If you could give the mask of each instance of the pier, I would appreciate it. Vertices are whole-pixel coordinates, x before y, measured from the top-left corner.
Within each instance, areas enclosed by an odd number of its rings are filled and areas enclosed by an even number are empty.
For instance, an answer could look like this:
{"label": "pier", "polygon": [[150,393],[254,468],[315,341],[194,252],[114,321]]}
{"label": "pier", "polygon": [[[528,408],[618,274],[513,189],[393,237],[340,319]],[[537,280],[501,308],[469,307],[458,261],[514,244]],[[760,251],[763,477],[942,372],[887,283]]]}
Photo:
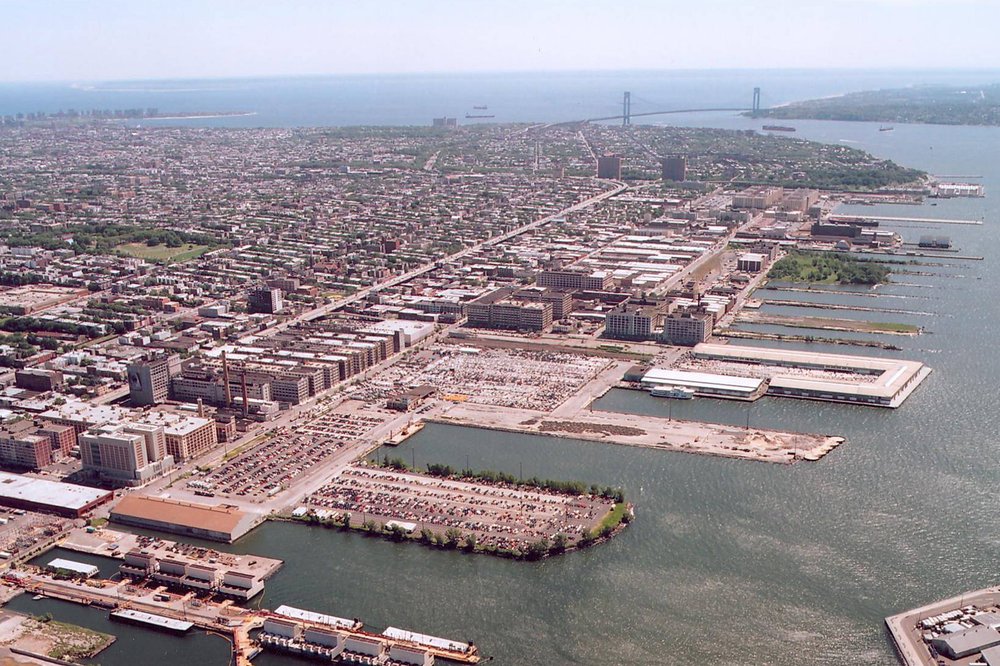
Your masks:
{"label": "pier", "polygon": [[[390,627],[380,634],[363,630],[360,622],[282,606],[277,611],[245,609],[226,602],[219,603],[169,595],[154,594],[152,590],[139,590],[124,582],[94,578],[86,587],[74,581],[58,580],[36,569],[7,574],[6,580],[33,594],[109,610],[112,618],[157,629],[183,633],[195,627],[227,638],[233,645],[232,665],[251,666],[251,659],[262,647],[295,648],[290,651],[341,663],[365,663],[378,664],[386,662],[413,665],[433,663],[435,657],[463,664],[477,664],[481,658],[475,644],[448,640]],[[259,642],[252,640],[250,633],[260,628],[265,629]]]}
{"label": "pier", "polygon": [[939,661],[943,655],[932,655],[925,637],[925,629],[922,624],[932,625],[943,616],[955,615],[955,619],[965,616],[975,618],[976,614],[985,615],[994,612],[1000,605],[1000,587],[994,587],[966,593],[885,618],[885,623],[897,652],[900,662],[905,666],[936,666],[940,664],[969,663],[968,660],[956,661]]}
{"label": "pier", "polygon": [[835,216],[839,220],[874,220],[886,222],[946,224],[955,225],[983,225],[982,220],[957,219],[937,218],[907,217],[884,216],[875,214],[859,215],[838,215]]}

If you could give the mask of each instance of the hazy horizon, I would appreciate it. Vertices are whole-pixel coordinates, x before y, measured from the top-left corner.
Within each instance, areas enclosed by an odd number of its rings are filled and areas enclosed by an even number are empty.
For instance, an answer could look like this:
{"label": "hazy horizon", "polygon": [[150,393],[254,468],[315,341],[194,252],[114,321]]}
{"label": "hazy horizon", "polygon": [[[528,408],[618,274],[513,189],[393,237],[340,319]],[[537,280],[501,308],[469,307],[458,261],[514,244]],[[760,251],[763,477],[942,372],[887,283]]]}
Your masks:
{"label": "hazy horizon", "polygon": [[[83,87],[99,84],[214,81],[245,81],[381,77],[388,78],[500,76],[509,75],[525,76],[535,75],[547,77],[563,75],[595,74],[599,75],[667,73],[680,76],[685,75],[739,73],[798,73],[911,74],[954,74],[1000,76],[1000,66],[983,68],[945,67],[768,67],[718,67],[665,69],[661,68],[640,68],[536,70],[499,69],[495,70],[411,71],[262,74],[254,74],[206,76],[170,76],[123,78],[81,78],[22,80],[0,80],[0,85],[30,84],[74,85]],[[966,81],[965,84],[988,84],[992,81],[982,80],[977,82]],[[937,82],[911,85],[939,85]]]}
{"label": "hazy horizon", "polygon": [[738,2],[734,0],[707,0],[695,6],[673,1],[635,0],[620,8],[593,0],[511,1],[485,4],[438,0],[387,0],[377,3],[307,0],[291,3],[221,0],[207,4],[186,0],[133,3],[112,0],[96,5],[68,0],[34,3],[16,0],[4,3],[9,57],[0,62],[0,82],[32,82],[168,80],[318,76],[515,73],[523,72],[757,70],[934,70],[993,69],[1000,67],[1000,43],[993,38],[993,27],[1000,22],[1000,4],[987,0],[829,0]]}

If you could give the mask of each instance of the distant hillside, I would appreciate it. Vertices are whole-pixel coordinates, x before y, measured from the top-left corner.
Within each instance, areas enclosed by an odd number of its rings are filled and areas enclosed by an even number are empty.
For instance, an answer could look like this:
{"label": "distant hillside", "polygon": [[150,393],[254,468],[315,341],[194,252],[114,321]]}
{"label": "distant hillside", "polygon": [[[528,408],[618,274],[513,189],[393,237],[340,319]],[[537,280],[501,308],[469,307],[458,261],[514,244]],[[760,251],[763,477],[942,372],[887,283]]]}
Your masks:
{"label": "distant hillside", "polygon": [[868,121],[888,123],[919,123],[953,125],[1000,125],[1000,83],[985,86],[955,87],[940,85],[858,92],[837,97],[802,101],[760,112],[764,117],[785,119],[810,119],[852,121]]}

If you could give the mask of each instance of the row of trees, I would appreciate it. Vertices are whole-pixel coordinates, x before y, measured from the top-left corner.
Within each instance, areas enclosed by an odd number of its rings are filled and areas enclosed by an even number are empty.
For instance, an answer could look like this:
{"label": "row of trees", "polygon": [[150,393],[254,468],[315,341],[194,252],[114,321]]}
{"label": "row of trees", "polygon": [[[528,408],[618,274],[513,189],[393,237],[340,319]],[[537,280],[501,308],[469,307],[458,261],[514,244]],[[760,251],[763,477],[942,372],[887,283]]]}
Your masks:
{"label": "row of trees", "polygon": [[[427,474],[438,477],[472,480],[495,484],[503,484],[530,487],[573,495],[583,495],[588,494],[612,500],[617,503],[626,501],[623,489],[595,484],[589,484],[579,481],[571,481],[544,479],[534,476],[526,479],[522,479],[512,474],[500,471],[486,470],[458,469],[446,464],[430,463],[425,470]],[[386,454],[380,462],[381,466],[403,471],[420,471],[410,467],[402,458],[390,458]]]}

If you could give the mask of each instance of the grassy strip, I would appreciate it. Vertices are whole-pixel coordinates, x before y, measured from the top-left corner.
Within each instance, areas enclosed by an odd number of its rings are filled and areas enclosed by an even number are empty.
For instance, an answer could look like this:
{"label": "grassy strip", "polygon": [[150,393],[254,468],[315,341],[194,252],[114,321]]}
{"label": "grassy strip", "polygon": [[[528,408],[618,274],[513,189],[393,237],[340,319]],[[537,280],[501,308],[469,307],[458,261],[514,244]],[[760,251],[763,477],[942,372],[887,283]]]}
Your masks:
{"label": "grassy strip", "polygon": [[627,503],[623,502],[617,502],[610,512],[604,517],[595,531],[599,534],[603,533],[607,530],[612,530],[624,522],[628,522],[629,508]]}

